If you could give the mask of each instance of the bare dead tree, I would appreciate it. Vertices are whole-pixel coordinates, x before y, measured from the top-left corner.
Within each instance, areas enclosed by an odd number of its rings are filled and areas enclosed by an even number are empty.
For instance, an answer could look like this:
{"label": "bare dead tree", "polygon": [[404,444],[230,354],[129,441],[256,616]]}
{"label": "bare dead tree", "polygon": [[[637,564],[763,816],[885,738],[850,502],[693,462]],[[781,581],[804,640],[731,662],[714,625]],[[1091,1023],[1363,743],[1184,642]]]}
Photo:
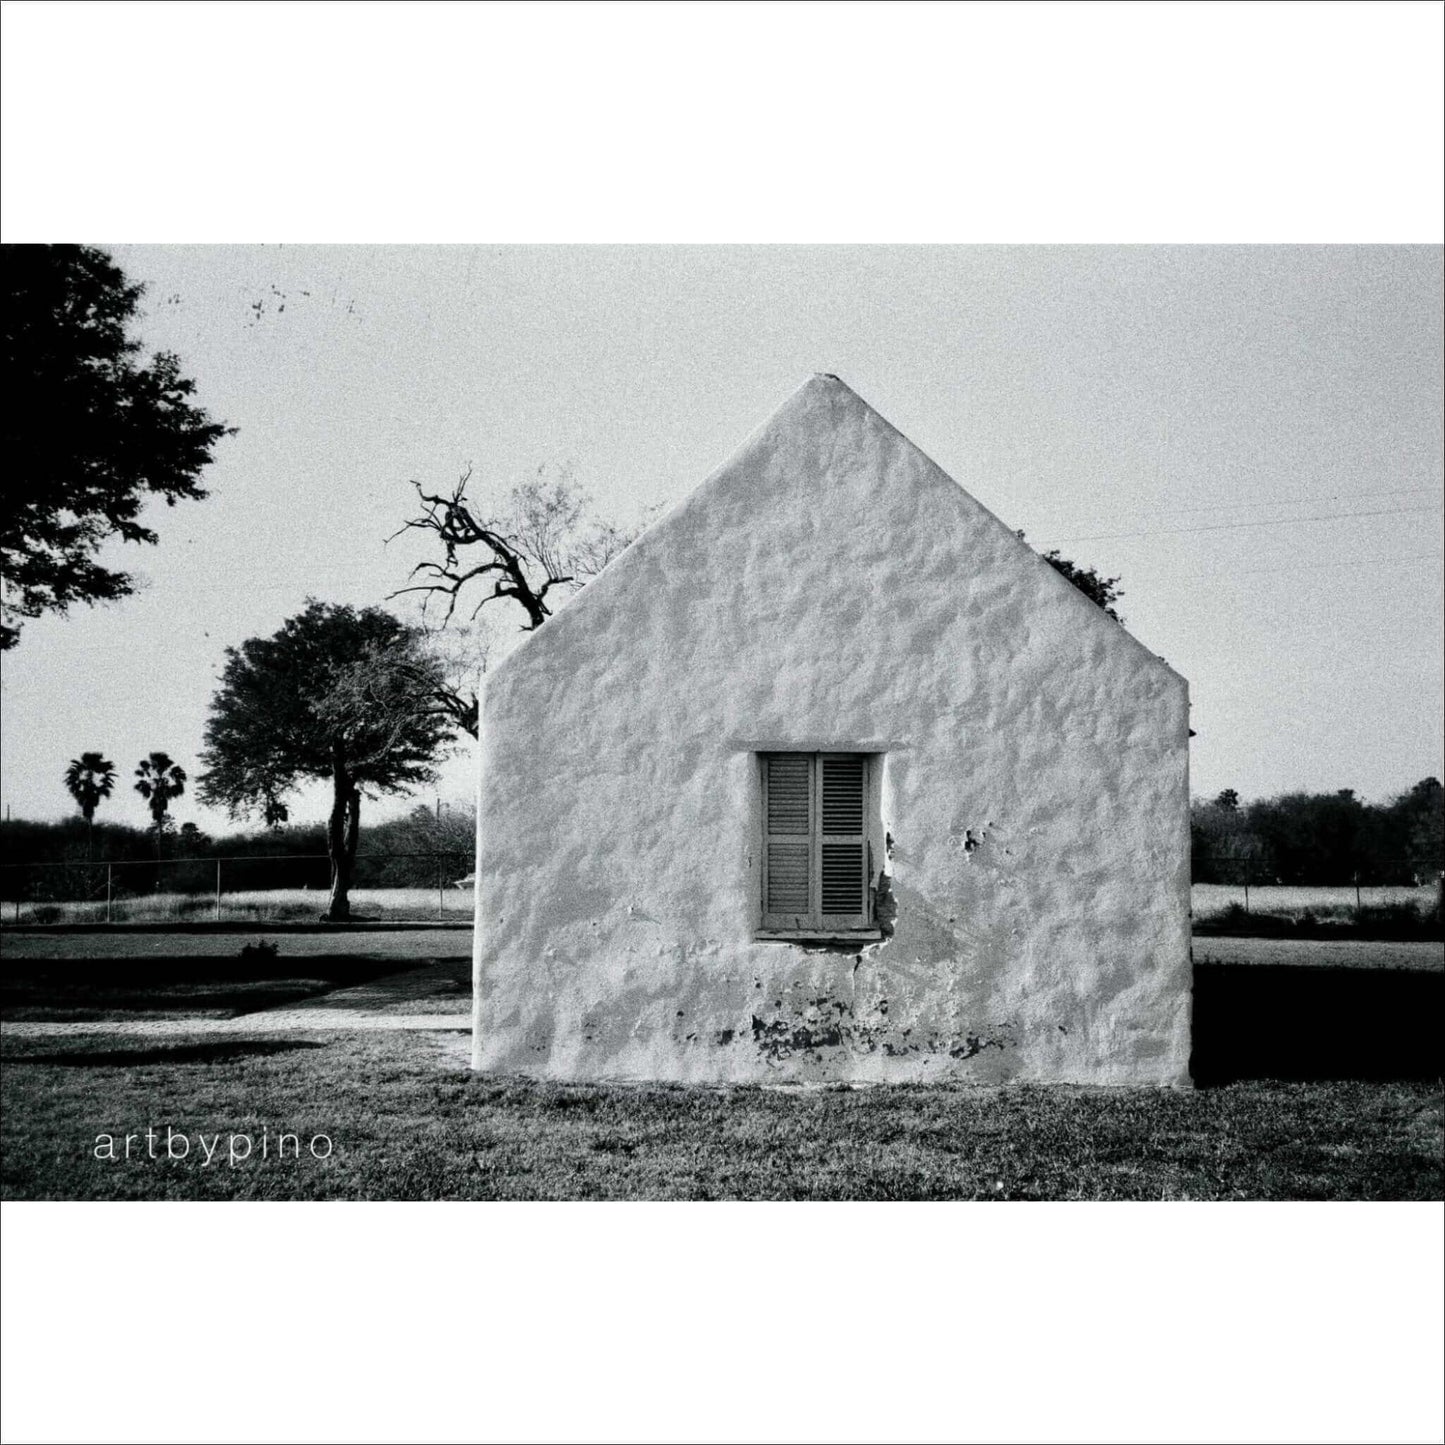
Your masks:
{"label": "bare dead tree", "polygon": [[338,677],[327,700],[328,707],[343,714],[354,713],[367,715],[382,737],[404,727],[415,717],[430,717],[478,737],[478,693],[459,674],[465,671],[442,648],[432,647],[423,657],[399,659],[394,649],[376,645],[368,648],[349,671]]}
{"label": "bare dead tree", "polygon": [[[387,597],[420,594],[422,619],[427,624],[440,606],[441,620],[431,628],[432,656],[442,664],[443,682],[417,677],[417,687],[428,686],[427,705],[475,738],[478,734],[478,701],[474,678],[485,668],[498,639],[480,615],[488,604],[510,600],[523,609],[523,631],[537,630],[564,599],[598,574],[638,535],[658,509],[651,509],[633,529],[593,517],[591,497],[565,472],[549,477],[545,468],[510,490],[498,512],[482,513],[465,494],[473,472],[469,466],[447,494],[430,492],[413,479],[422,510],[387,540],[411,530],[433,533],[441,544],[443,560],[427,559],[413,567],[408,584]],[[465,591],[471,604],[465,626],[451,627]],[[356,685],[367,687],[364,669]],[[440,640],[449,627],[449,643]]]}
{"label": "bare dead tree", "polygon": [[478,677],[486,672],[502,641],[498,628],[486,613],[469,621],[427,633],[428,658],[440,668],[440,680],[431,693],[435,705],[440,706],[459,728],[477,738],[479,719]]}
{"label": "bare dead tree", "polygon": [[477,597],[469,616],[474,619],[488,603],[510,599],[525,613],[524,632],[538,629],[554,611],[556,591],[575,591],[600,572],[634,537],[637,532],[590,518],[591,498],[565,473],[550,479],[543,468],[532,478],[512,488],[500,512],[488,515],[475,509],[465,493],[473,472],[469,466],[447,494],[430,492],[413,479],[421,507],[420,515],[407,520],[393,537],[412,529],[433,533],[442,545],[443,561],[425,560],[413,567],[409,584],[388,596],[422,593],[423,620],[434,603],[444,603],[443,628],[451,622],[465,589]]}

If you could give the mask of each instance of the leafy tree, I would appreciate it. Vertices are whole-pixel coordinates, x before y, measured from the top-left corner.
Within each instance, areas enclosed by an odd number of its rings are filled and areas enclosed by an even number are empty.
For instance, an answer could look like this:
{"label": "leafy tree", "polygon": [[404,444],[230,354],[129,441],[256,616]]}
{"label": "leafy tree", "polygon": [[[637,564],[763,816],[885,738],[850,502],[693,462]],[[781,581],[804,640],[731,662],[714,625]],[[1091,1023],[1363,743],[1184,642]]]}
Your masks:
{"label": "leafy tree", "polygon": [[112,794],[116,777],[114,764],[97,752],[85,752],[69,763],[64,775],[65,786],[79,807],[88,829],[88,852],[93,852],[94,813],[100,801]]}
{"label": "leafy tree", "polygon": [[437,805],[418,804],[402,817],[390,819],[370,830],[367,852],[378,860],[368,871],[379,887],[433,887],[455,885],[458,879],[473,872],[476,841],[476,815],[473,803],[456,801]]}
{"label": "leafy tree", "polygon": [[1227,788],[1211,802],[1195,802],[1191,814],[1191,840],[1194,862],[1194,880],[1202,882],[1228,882],[1259,881],[1264,848],[1262,842],[1250,829],[1235,792]]}
{"label": "leafy tree", "polygon": [[1289,793],[1241,805],[1232,788],[1210,801],[1195,800],[1190,814],[1195,880],[1201,882],[1269,882],[1315,886],[1349,884],[1421,884],[1439,879],[1445,828],[1440,781],[1427,777],[1385,804],[1368,804],[1348,788],[1325,794]]}
{"label": "leafy tree", "polygon": [[135,788],[146,800],[152,817],[158,857],[160,853],[162,837],[170,820],[166,816],[170,801],[184,793],[187,775],[164,751],[154,751],[137,766]]}
{"label": "leafy tree", "polygon": [[1373,873],[1363,846],[1366,817],[1365,807],[1349,788],[1330,794],[1291,793],[1251,803],[1246,811],[1247,829],[1259,839],[1274,875],[1282,884],[1315,886],[1347,882],[1358,875],[1370,882]]}
{"label": "leafy tree", "polygon": [[1389,816],[1398,839],[1400,852],[1417,881],[1438,879],[1445,864],[1441,854],[1445,851],[1445,792],[1439,779],[1432,776],[1423,779],[1393,801],[1389,808]]}
{"label": "leafy tree", "polygon": [[403,818],[395,821],[392,827],[395,837],[395,847],[400,850],[422,853],[434,852],[467,855],[473,853],[476,837],[476,815],[473,803],[466,801],[441,805],[436,811],[424,804],[416,806]]}
{"label": "leafy tree", "polygon": [[[1061,556],[1057,548],[1041,555],[1043,559],[1111,617],[1122,624],[1124,620],[1112,605],[1126,594],[1119,586],[1120,577],[1106,577],[1093,568],[1085,568]],[[1021,540],[1025,540],[1025,533],[1020,529],[1015,533]]]}
{"label": "leafy tree", "polygon": [[283,795],[306,779],[329,780],[333,789],[326,844],[331,866],[331,894],[327,917],[336,922],[350,917],[349,896],[359,837],[362,793],[402,793],[435,778],[432,763],[455,723],[432,696],[441,666],[425,654],[421,635],[380,609],[336,606],[309,599],[304,611],[286,621],[275,635],[230,648],[206,726],[200,794],[207,802],[225,806],[233,817],[255,812],[277,819]]}
{"label": "leafy tree", "polygon": [[143,504],[154,495],[169,503],[206,496],[198,481],[219,438],[232,432],[190,401],[194,388],[174,355],[163,351],[144,361],[139,342],[126,335],[144,288],[129,282],[104,251],[78,245],[13,245],[0,250],[4,275],[4,446],[7,475],[0,510],[0,568],[6,588],[0,603],[0,650],[15,645],[24,619],[129,595],[135,590],[132,576],[96,563],[94,554],[109,537],[153,545],[157,534],[136,520]]}

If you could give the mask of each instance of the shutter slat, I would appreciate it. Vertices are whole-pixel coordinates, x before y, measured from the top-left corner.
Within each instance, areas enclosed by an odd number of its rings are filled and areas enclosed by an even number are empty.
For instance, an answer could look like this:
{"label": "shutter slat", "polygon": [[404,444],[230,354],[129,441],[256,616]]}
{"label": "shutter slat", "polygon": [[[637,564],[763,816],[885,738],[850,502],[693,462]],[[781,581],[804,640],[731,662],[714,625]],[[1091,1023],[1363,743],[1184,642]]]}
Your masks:
{"label": "shutter slat", "polygon": [[809,846],[808,842],[772,841],[768,844],[767,895],[767,912],[779,914],[806,914],[809,909]]}
{"label": "shutter slat", "polygon": [[825,757],[822,761],[822,830],[825,835],[861,835],[863,831],[863,760],[861,756]]}
{"label": "shutter slat", "polygon": [[810,830],[810,760],[805,756],[772,756],[768,760],[768,809],[767,828],[769,834],[807,834]]}
{"label": "shutter slat", "polygon": [[827,914],[856,914],[864,908],[864,865],[862,844],[823,843],[822,847],[821,874],[822,913]]}

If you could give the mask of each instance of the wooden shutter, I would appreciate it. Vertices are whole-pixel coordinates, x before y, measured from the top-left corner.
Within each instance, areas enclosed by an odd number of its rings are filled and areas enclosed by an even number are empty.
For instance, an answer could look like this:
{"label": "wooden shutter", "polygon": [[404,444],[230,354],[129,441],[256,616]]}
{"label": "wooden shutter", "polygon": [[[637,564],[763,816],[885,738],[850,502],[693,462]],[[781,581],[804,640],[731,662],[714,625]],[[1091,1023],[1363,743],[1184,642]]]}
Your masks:
{"label": "wooden shutter", "polygon": [[805,754],[773,754],[763,758],[764,806],[764,927],[775,929],[804,929],[812,924],[813,890],[810,883],[812,877],[814,797],[812,756]]}
{"label": "wooden shutter", "polygon": [[868,924],[867,885],[867,844],[865,822],[867,787],[867,760],[862,754],[826,754],[819,756],[818,848],[819,922],[825,929],[862,927]]}
{"label": "wooden shutter", "polygon": [[869,926],[867,825],[868,759],[862,754],[781,753],[762,755],[764,839],[763,856],[763,927],[768,930],[829,932]]}

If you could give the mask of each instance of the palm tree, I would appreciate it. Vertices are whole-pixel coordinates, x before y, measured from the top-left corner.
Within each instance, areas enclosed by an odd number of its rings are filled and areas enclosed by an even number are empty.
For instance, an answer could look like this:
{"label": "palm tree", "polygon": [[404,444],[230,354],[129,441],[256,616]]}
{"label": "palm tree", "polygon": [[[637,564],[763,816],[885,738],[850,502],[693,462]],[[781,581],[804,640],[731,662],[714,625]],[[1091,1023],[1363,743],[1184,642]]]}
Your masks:
{"label": "palm tree", "polygon": [[97,752],[86,752],[69,763],[64,775],[65,786],[79,807],[88,825],[88,855],[93,857],[93,817],[99,802],[112,793],[115,781],[114,764]]}
{"label": "palm tree", "polygon": [[135,788],[148,802],[156,835],[157,856],[160,856],[162,834],[169,801],[185,792],[186,773],[164,751],[154,751],[137,766]]}

